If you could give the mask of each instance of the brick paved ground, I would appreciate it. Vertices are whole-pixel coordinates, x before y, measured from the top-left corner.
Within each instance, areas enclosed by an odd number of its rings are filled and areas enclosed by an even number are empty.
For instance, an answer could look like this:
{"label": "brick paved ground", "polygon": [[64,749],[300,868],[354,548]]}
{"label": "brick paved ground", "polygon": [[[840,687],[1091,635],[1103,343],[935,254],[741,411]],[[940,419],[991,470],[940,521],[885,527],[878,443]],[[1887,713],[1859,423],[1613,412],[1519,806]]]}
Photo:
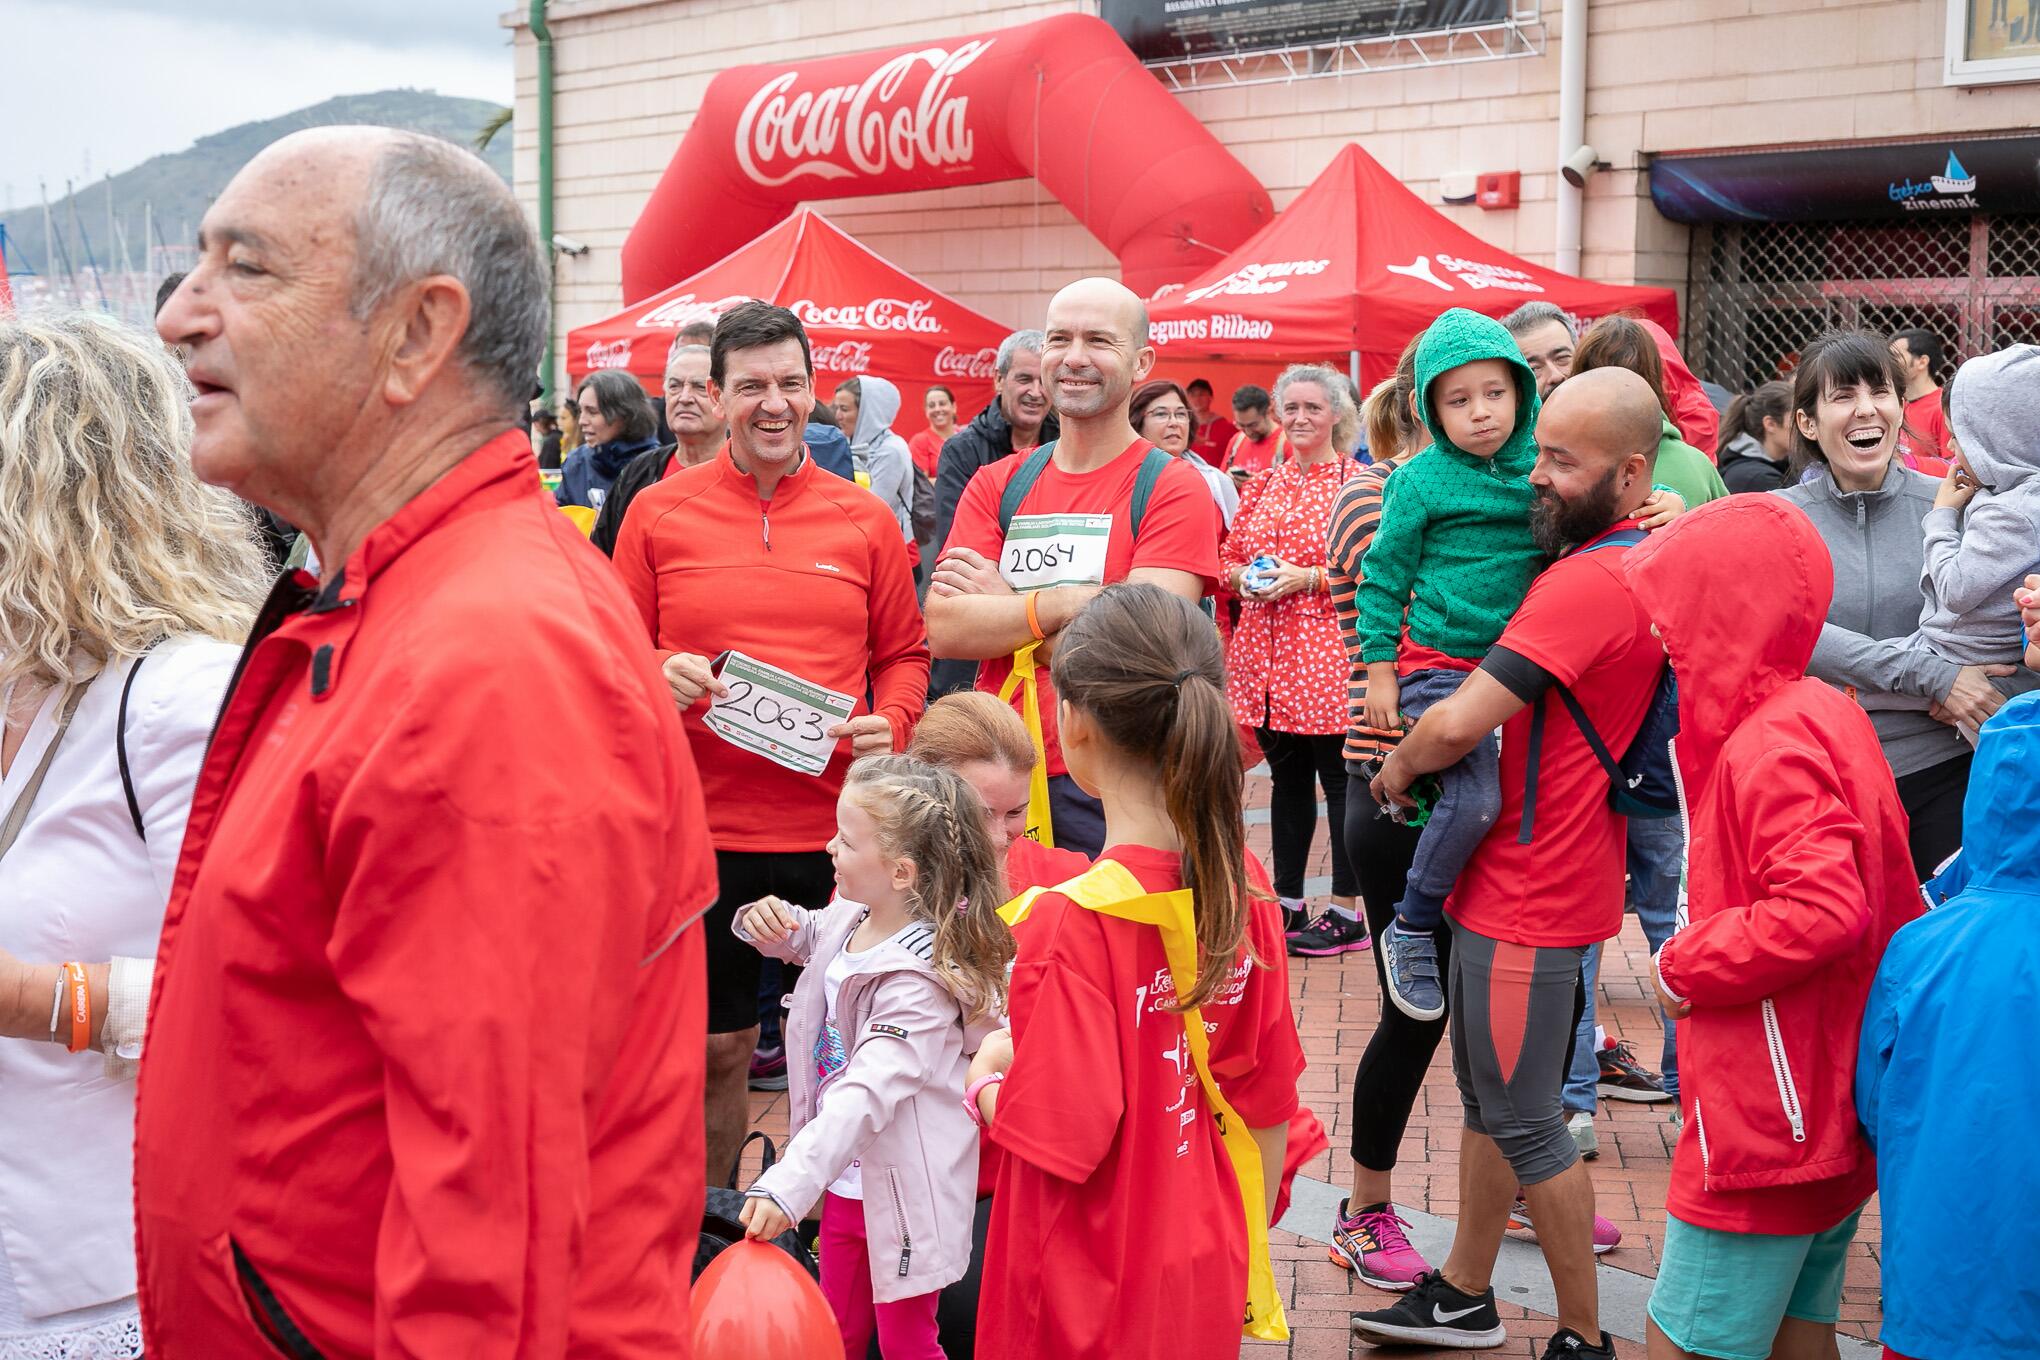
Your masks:
{"label": "brick paved ground", "polygon": [[[1354,1064],[1373,1031],[1382,1003],[1369,954],[1362,952],[1331,959],[1291,961],[1292,1000],[1311,1068],[1304,1076],[1303,1097],[1325,1123],[1333,1147],[1303,1174],[1345,1187],[1351,1169],[1345,1150]],[[1601,1265],[1653,1277],[1661,1253],[1672,1137],[1665,1106],[1606,1102],[1596,1118],[1601,1153],[1590,1166],[1599,1210],[1622,1230],[1623,1240]],[[1323,1244],[1277,1229],[1270,1244],[1293,1335],[1288,1344],[1245,1343],[1242,1360],[1343,1360],[1375,1353],[1350,1337],[1350,1314],[1385,1306],[1393,1297],[1371,1289],[1329,1262]],[[1396,1173],[1397,1202],[1445,1218],[1457,1217],[1458,1097],[1450,1074],[1448,1046],[1440,1047],[1405,1139]],[[1649,997],[1647,948],[1632,915],[1618,941],[1605,948],[1600,971],[1599,1020],[1612,1034],[1633,1039],[1640,1058],[1655,1065],[1660,1033]],[[1864,1215],[1846,1277],[1842,1331],[1854,1337],[1875,1338],[1879,1313],[1876,1256],[1879,1228],[1874,1200]],[[1497,1356],[1536,1356],[1556,1325],[1550,1318],[1504,1304],[1500,1308],[1511,1338]],[[784,1141],[784,1096],[753,1093],[753,1125]],[[1321,824],[1308,874],[1330,876],[1329,846]],[[1249,807],[1267,807],[1267,779],[1256,775],[1249,780]],[[1250,826],[1250,846],[1265,859],[1270,851],[1264,822]],[[1383,1354],[1414,1359],[1463,1353],[1402,1348]],[[1618,1342],[1618,1355],[1643,1357],[1641,1343]]]}

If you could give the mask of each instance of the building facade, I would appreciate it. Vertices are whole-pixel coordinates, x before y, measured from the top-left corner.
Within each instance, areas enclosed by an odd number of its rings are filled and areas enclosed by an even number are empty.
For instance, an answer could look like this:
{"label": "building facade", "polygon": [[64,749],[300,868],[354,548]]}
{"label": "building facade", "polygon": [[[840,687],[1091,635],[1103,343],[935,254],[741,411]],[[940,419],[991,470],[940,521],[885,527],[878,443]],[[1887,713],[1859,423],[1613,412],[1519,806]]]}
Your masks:
{"label": "building facade", "polygon": [[[1984,83],[1950,83],[1950,42],[1975,55],[1980,33],[2001,52],[2040,54],[2040,15],[1998,16],[1989,0],[1586,0],[1584,139],[1604,167],[1585,182],[1579,273],[1601,281],[1666,285],[1679,290],[1685,343],[1700,372],[1739,389],[1789,366],[1798,345],[1829,324],[1932,325],[1958,355],[2014,340],[2040,340],[2040,178],[2027,145],[1997,148],[2026,154],[2019,194],[1993,202],[1927,189],[1932,174],[1959,185],[1950,140],[2040,143],[2040,72],[2001,60]],[[1229,69],[1183,62],[1156,69],[1187,109],[1266,186],[1278,211],[1351,141],[1483,239],[1540,264],[1557,264],[1563,0],[1513,0],[1504,21],[1461,39],[1361,45],[1344,54],[1264,59]],[[621,307],[619,250],[714,76],[730,66],[808,60],[916,42],[936,44],[1074,10],[1096,12],[1093,0],[996,5],[980,0],[552,0],[547,13],[554,46],[555,230],[588,250],[558,257],[557,334]],[[1038,325],[1049,294],[1075,276],[1117,272],[1113,255],[1033,180],[814,202],[816,207],[867,245],[973,307],[1012,325]],[[1849,151],[1890,207],[1817,193],[1783,205],[1717,193],[1704,172],[1726,153],[1768,152],[1773,181],[1810,182]],[[527,203],[536,199],[536,47],[522,13],[504,17],[517,46],[516,184]],[[1517,206],[1442,205],[1471,175],[1518,172]],[[1668,167],[1695,166],[1674,203],[1663,195]],[[2013,0],[2008,9],[2040,10],[2040,0]]]}

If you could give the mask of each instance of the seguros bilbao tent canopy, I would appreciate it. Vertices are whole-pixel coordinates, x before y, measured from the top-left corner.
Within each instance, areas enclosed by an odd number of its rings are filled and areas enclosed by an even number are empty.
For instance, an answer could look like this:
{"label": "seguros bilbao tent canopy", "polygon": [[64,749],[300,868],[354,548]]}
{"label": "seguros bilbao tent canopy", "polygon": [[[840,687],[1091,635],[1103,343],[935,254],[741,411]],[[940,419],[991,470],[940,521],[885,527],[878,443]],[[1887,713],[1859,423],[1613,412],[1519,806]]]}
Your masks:
{"label": "seguros bilbao tent canopy", "polygon": [[1275,220],[1209,270],[1151,306],[1152,334],[1162,365],[1172,370],[1198,359],[1330,360],[1343,368],[1356,357],[1363,389],[1389,375],[1405,344],[1441,311],[1457,305],[1498,317],[1535,298],[1552,302],[1582,323],[1617,311],[1635,313],[1675,331],[1678,307],[1671,289],[1600,284],[1532,264],[1490,245],[1426,204],[1357,145],[1349,145]]}

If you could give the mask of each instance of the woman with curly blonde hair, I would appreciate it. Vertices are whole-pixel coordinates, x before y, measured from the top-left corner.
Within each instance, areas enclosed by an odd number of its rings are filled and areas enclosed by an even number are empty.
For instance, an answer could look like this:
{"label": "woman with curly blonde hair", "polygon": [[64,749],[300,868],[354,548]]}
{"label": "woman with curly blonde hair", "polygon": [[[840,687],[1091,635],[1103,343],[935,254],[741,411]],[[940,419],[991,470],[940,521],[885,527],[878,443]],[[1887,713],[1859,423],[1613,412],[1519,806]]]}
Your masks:
{"label": "woman with curly blonde hair", "polygon": [[156,945],[194,784],[210,730],[266,583],[253,517],[229,494],[199,484],[190,466],[189,388],[175,359],[158,342],[101,319],[79,317],[0,323],[0,862],[0,1036],[28,1042],[0,1043],[0,1084],[20,1125],[0,1150],[0,1356],[57,1354],[125,1357],[141,1355],[130,1194],[134,1066],[140,1051]]}

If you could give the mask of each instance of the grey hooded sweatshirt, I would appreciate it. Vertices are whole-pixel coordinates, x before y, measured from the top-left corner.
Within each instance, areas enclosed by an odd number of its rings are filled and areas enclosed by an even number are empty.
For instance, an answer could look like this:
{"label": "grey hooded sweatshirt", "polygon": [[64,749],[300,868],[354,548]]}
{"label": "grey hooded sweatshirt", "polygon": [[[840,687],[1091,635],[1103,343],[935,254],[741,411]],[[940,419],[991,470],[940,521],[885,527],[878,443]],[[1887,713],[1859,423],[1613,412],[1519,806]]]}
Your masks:
{"label": "grey hooded sweatshirt", "polygon": [[1924,517],[1925,543],[1921,583],[1926,603],[1918,626],[1927,644],[1943,658],[1966,664],[2019,662],[2026,644],[2012,592],[2028,574],[2040,569],[2040,346],[2020,345],[1964,362],[1948,386],[1954,431],[1963,459],[1981,488],[1963,510],[1931,508]]}
{"label": "grey hooded sweatshirt", "polygon": [[859,401],[857,427],[850,440],[856,470],[867,475],[871,492],[884,502],[899,523],[904,542],[914,542],[912,522],[913,469],[909,445],[890,428],[902,405],[899,389],[887,379],[863,374],[859,379]]}
{"label": "grey hooded sweatshirt", "polygon": [[1773,492],[1805,510],[1830,552],[1834,567],[1835,593],[1807,670],[1812,676],[1852,692],[1870,711],[1883,751],[1897,776],[1911,775],[1969,752],[1957,729],[1929,717],[1927,708],[1947,695],[1961,667],[1913,644],[1921,613],[1920,582],[1924,555],[1923,519],[1934,504],[1936,480],[1903,467],[1894,456],[1880,487],[1864,492],[1842,492],[1824,466],[1812,480]]}

